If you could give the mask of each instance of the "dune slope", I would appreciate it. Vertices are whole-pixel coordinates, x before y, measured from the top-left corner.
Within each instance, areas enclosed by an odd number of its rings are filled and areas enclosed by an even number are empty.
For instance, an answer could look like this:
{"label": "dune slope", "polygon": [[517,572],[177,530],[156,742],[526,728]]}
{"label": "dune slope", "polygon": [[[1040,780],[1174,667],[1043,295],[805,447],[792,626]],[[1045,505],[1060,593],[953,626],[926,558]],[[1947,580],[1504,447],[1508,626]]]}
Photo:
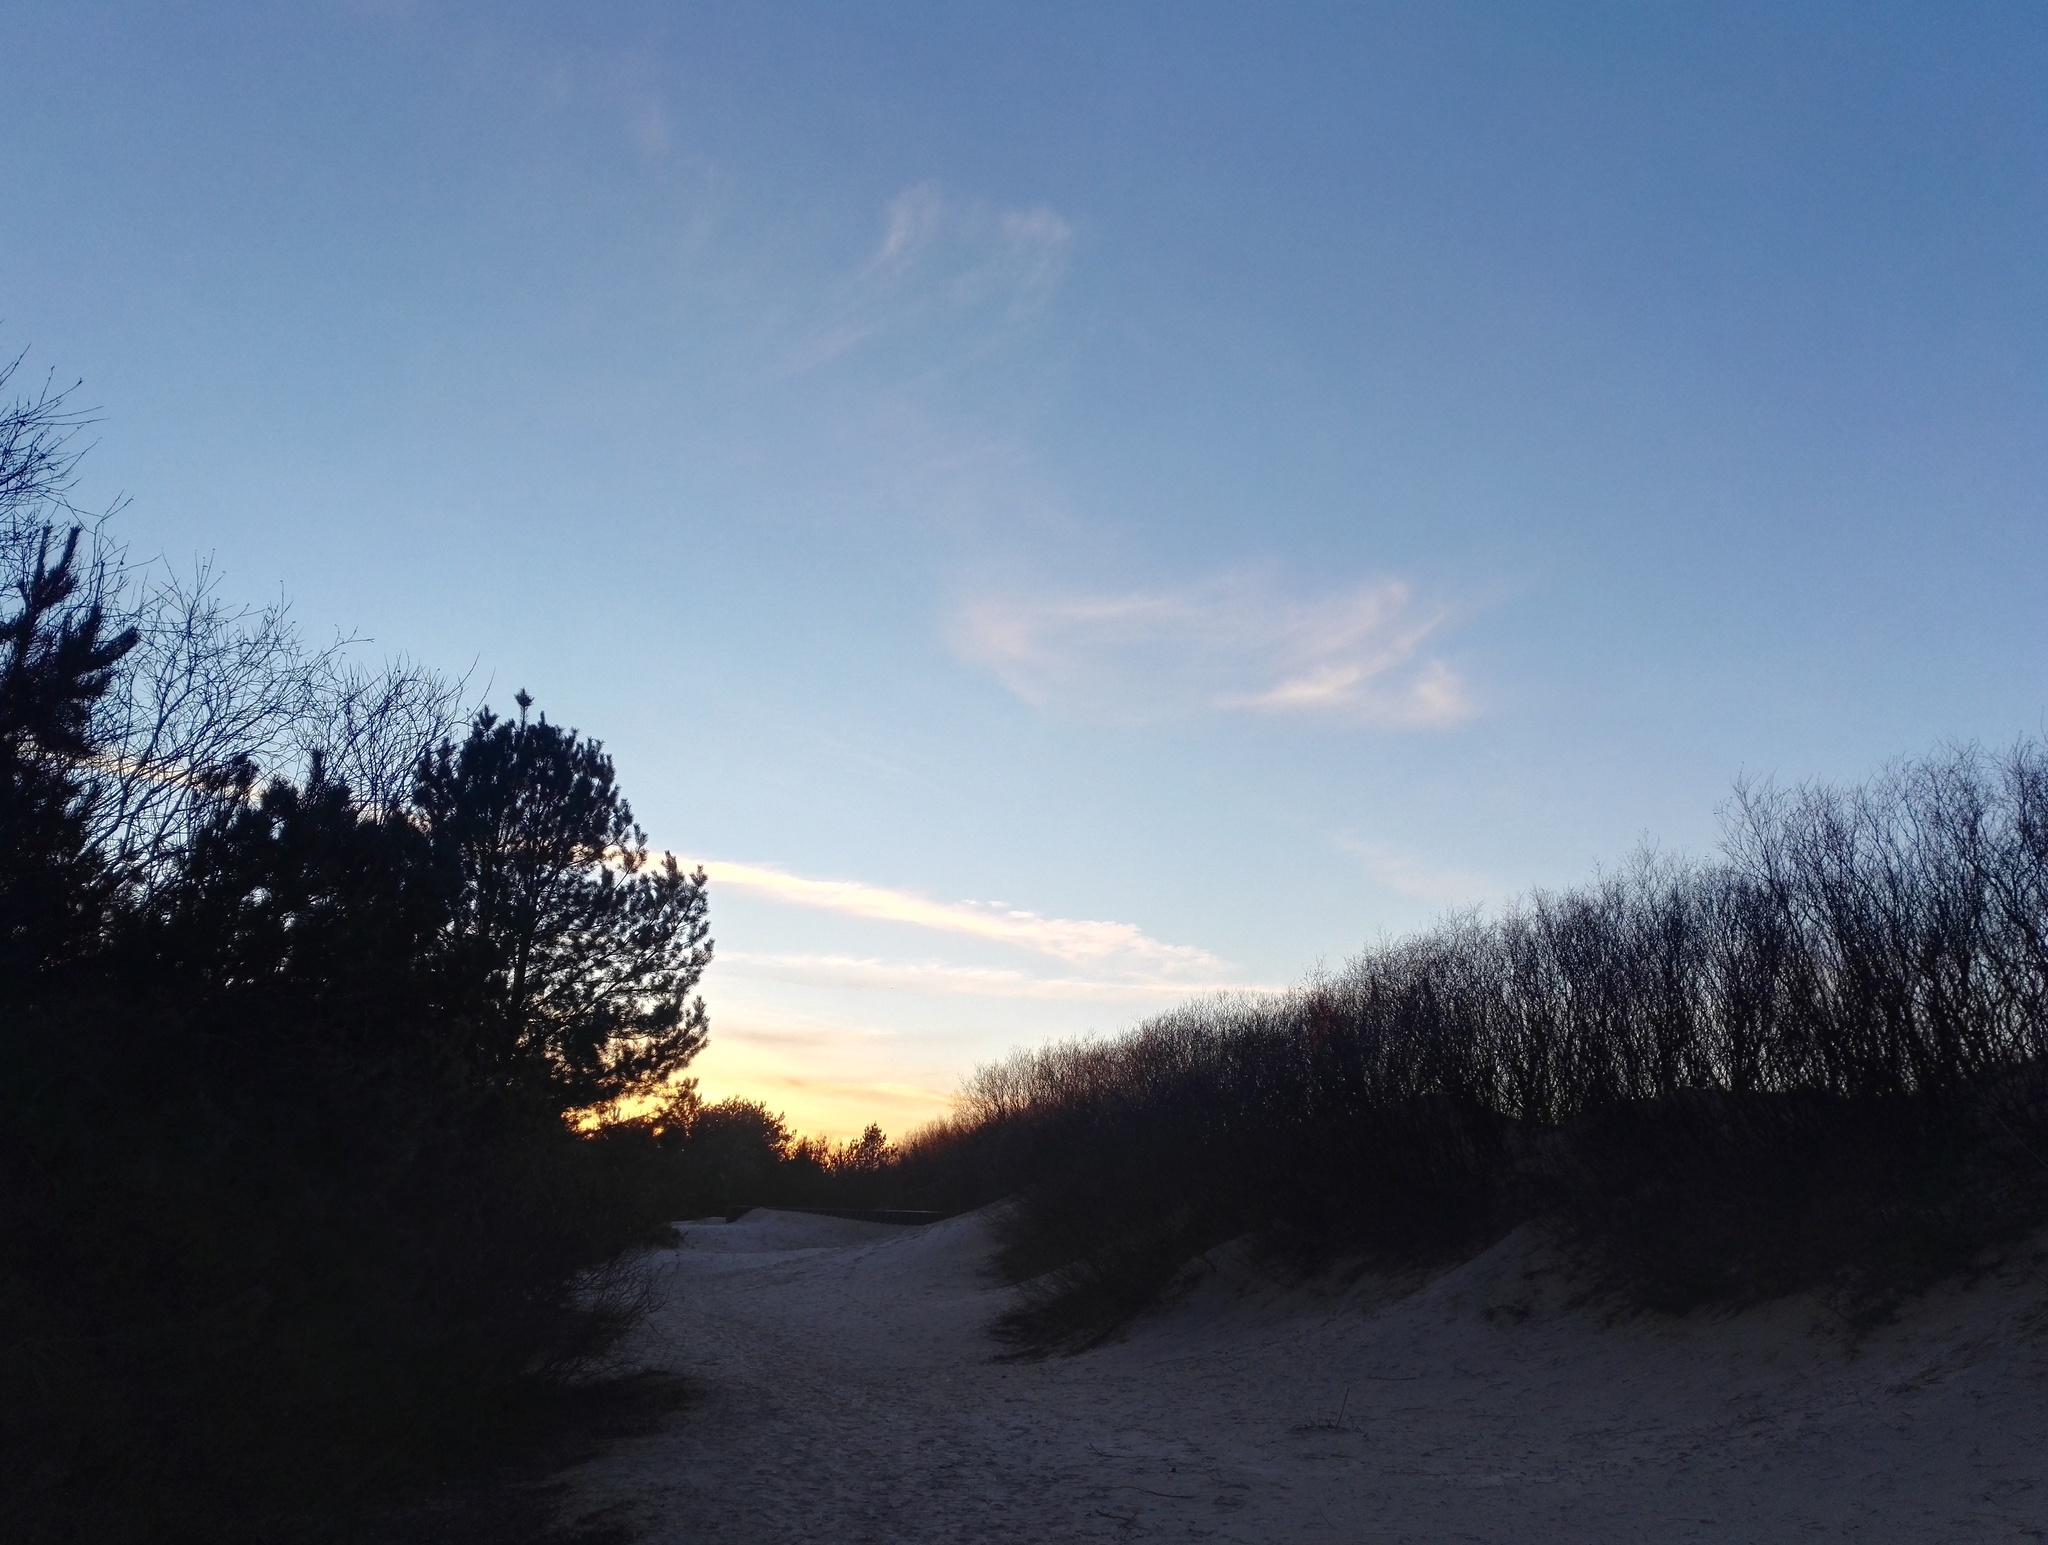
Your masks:
{"label": "dune slope", "polygon": [[1344,1289],[1282,1288],[1223,1251],[1208,1278],[1118,1342],[1075,1357],[1005,1364],[985,1331],[1005,1294],[985,1277],[987,1222],[976,1214],[917,1230],[761,1212],[737,1222],[680,1225],[681,1247],[645,1258],[657,1305],[638,1337],[636,1357],[693,1375],[701,1394],[660,1432],[633,1440],[570,1474],[564,1523],[621,1526],[648,1542],[1207,1540],[1248,1542],[1845,1539],[1876,1541],[2048,1539],[2048,1277],[2039,1248],[2021,1252],[1974,1284],[1943,1289],[1853,1345],[1823,1305],[1807,1299],[1731,1317],[1623,1318],[1574,1300],[1569,1277],[1531,1235],[1518,1234],[1455,1270],[1418,1285],[1364,1279]]}

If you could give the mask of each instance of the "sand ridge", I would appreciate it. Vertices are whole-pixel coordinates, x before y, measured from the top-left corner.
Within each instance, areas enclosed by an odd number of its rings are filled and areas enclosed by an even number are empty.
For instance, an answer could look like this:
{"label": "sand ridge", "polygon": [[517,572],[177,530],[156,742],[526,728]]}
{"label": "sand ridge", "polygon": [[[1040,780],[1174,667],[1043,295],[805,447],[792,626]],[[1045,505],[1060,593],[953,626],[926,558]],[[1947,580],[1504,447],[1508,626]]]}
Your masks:
{"label": "sand ridge", "polygon": [[691,1374],[701,1394],[660,1432],[630,1441],[569,1475],[564,1522],[621,1525],[646,1542],[1206,1540],[1252,1542],[1777,1540],[1941,1541],[2048,1538],[2048,1272],[2032,1247],[1972,1285],[1943,1288],[1857,1344],[1811,1299],[1732,1316],[1622,1317],[1578,1298],[1570,1273],[1527,1231],[1431,1281],[1285,1287],[1226,1249],[1194,1290],[1114,1343],[1074,1357],[1005,1363],[986,1329],[1008,1293],[987,1276],[988,1219],[974,1214],[918,1229],[760,1211],[739,1221],[679,1224],[679,1247],[641,1259],[655,1305],[632,1347],[638,1361]]}

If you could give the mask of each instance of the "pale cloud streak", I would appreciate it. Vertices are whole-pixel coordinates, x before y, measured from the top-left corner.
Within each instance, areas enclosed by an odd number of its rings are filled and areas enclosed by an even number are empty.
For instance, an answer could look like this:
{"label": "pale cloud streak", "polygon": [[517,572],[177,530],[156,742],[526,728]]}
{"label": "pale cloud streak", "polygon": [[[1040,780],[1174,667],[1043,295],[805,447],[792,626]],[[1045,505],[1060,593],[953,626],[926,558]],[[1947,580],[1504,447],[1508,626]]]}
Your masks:
{"label": "pale cloud streak", "polygon": [[1206,950],[1154,940],[1135,925],[1123,922],[1054,918],[992,902],[938,900],[911,892],[858,881],[810,878],[769,866],[705,859],[702,864],[713,884],[752,892],[779,903],[829,911],[864,919],[904,924],[1023,948],[1070,963],[1117,971],[1125,975],[1177,979],[1187,987],[1220,982],[1228,975],[1228,965]]}
{"label": "pale cloud streak", "polygon": [[846,954],[727,952],[718,955],[720,968],[744,976],[815,986],[1015,1000],[1041,1000],[1133,1005],[1177,1003],[1203,988],[1249,991],[1279,990],[1250,984],[1192,981],[1179,976],[1144,979],[1083,977],[1039,977],[1020,970],[929,961],[888,961]]}
{"label": "pale cloud streak", "polygon": [[1472,906],[1501,895],[1503,888],[1496,882],[1475,873],[1439,865],[1409,853],[1342,835],[1335,839],[1337,846],[1358,861],[1367,875],[1386,890],[1412,900],[1451,906]]}
{"label": "pale cloud streak", "polygon": [[[877,1118],[897,1131],[944,1113],[951,1098],[939,1085],[957,1075],[962,1059],[981,1060],[1008,1045],[1140,1018],[1206,993],[1271,990],[1239,979],[1232,965],[1199,948],[1160,941],[1132,923],[1047,916],[1000,903],[938,900],[920,893],[853,880],[821,879],[762,864],[703,860],[713,892],[925,931],[924,949],[944,950],[946,939],[985,958],[883,959],[848,946],[813,951],[721,947],[709,987],[716,1029],[709,1048],[692,1068],[706,1098],[739,1093],[783,1107],[800,1128],[845,1137]],[[988,944],[1022,950],[1024,958],[989,955]]]}
{"label": "pale cloud streak", "polygon": [[902,190],[886,207],[882,237],[871,256],[838,292],[829,315],[799,350],[791,368],[799,373],[821,367],[851,352],[892,337],[943,329],[935,343],[937,358],[969,352],[1040,309],[1064,279],[1073,243],[1072,225],[1047,205],[1006,209],[947,195],[934,183],[921,183]]}
{"label": "pale cloud streak", "polygon": [[1447,662],[1424,651],[1450,620],[1445,609],[1423,605],[1402,581],[1382,580],[1315,597],[1291,597],[1260,577],[1235,575],[1176,590],[1070,597],[983,597],[962,605],[953,620],[952,641],[961,657],[988,668],[1018,697],[1037,706],[1121,722],[1143,722],[1207,711],[1321,717],[1391,728],[1436,729],[1456,724],[1476,711],[1465,682]]}
{"label": "pale cloud streak", "polygon": [[1063,277],[1074,231],[1068,222],[1048,206],[998,210],[983,203],[949,198],[932,182],[906,188],[889,203],[882,242],[861,273],[864,281],[883,282],[916,275],[935,283],[939,293],[956,303],[970,303],[996,291],[1030,296],[1053,288]]}
{"label": "pale cloud streak", "polygon": [[948,206],[934,183],[922,183],[906,189],[889,202],[884,239],[864,271],[863,278],[903,268],[935,241],[946,220]]}

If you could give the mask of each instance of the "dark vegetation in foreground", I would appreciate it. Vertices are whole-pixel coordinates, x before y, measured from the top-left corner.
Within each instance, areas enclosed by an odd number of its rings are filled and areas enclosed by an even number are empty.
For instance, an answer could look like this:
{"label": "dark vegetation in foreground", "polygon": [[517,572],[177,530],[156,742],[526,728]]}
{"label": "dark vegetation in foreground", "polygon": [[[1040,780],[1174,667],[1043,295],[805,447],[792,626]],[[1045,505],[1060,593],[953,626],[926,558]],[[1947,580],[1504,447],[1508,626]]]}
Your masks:
{"label": "dark vegetation in foreground", "polygon": [[2029,741],[1996,758],[1967,748],[1899,767],[1863,788],[1738,789],[1718,861],[1691,865],[1646,854],[1594,885],[1460,918],[1358,957],[1343,973],[1283,995],[1193,1004],[1115,1040],[1058,1044],[979,1071],[954,1118],[911,1137],[888,1168],[884,1201],[958,1210],[1011,1196],[1002,1265],[1027,1294],[1004,1328],[1025,1350],[1089,1344],[1159,1297],[1205,1250],[1242,1235],[1303,1268],[1344,1258],[1414,1266],[1453,1259],[1535,1220],[1563,1234],[1605,1288],[1664,1311],[1820,1290],[1852,1324],[1884,1316],[1896,1301],[2048,1216],[2048,747]]}
{"label": "dark vegetation in foreground", "polygon": [[600,745],[540,718],[458,713],[458,688],[406,663],[363,672],[344,648],[308,649],[282,613],[227,606],[203,573],[190,582],[134,565],[67,502],[78,417],[48,390],[0,407],[0,1252],[0,1515],[9,1538],[90,1541],[342,1539],[392,1499],[559,1436],[568,1386],[630,1309],[604,1266],[671,1216],[683,1168],[641,1127],[591,1141],[575,1114],[672,1080],[707,1034],[695,985],[710,956],[703,880],[648,852]]}

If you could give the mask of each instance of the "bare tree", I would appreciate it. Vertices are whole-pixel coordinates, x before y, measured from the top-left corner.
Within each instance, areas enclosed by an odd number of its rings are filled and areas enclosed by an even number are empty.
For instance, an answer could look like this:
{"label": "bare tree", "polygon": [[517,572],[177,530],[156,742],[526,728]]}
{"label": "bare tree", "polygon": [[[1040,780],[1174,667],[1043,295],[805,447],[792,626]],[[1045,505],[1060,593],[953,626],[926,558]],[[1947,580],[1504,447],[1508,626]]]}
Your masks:
{"label": "bare tree", "polygon": [[[49,377],[31,394],[0,407],[0,536],[11,548],[48,522],[52,511],[65,516],[76,515],[67,497],[82,449],[73,447],[77,432],[93,421],[69,402],[76,386],[58,389]],[[7,392],[26,355],[18,355],[0,367],[0,393]]]}
{"label": "bare tree", "polygon": [[[136,640],[113,687],[94,704],[90,755],[78,770],[92,843],[121,883],[145,893],[160,880],[215,800],[250,788],[266,775],[304,777],[316,759],[365,806],[391,810],[404,802],[420,759],[464,722],[466,678],[448,679],[403,656],[372,668],[356,657],[361,638],[343,635],[322,647],[309,646],[284,602],[252,607],[227,600],[209,560],[180,575],[161,559],[138,563],[107,535],[108,514],[85,516],[69,498],[82,450],[75,437],[92,419],[72,405],[73,389],[46,383],[0,407],[0,579],[17,588],[64,528],[79,605],[100,608],[111,631],[133,630]],[[0,367],[3,394],[23,363],[20,356]]]}
{"label": "bare tree", "polygon": [[315,711],[303,720],[297,734],[297,750],[305,762],[319,755],[330,777],[346,784],[359,803],[378,812],[400,809],[409,801],[422,761],[466,721],[473,707],[466,702],[468,677],[449,678],[401,654],[375,670],[338,658],[331,660],[317,681]]}

